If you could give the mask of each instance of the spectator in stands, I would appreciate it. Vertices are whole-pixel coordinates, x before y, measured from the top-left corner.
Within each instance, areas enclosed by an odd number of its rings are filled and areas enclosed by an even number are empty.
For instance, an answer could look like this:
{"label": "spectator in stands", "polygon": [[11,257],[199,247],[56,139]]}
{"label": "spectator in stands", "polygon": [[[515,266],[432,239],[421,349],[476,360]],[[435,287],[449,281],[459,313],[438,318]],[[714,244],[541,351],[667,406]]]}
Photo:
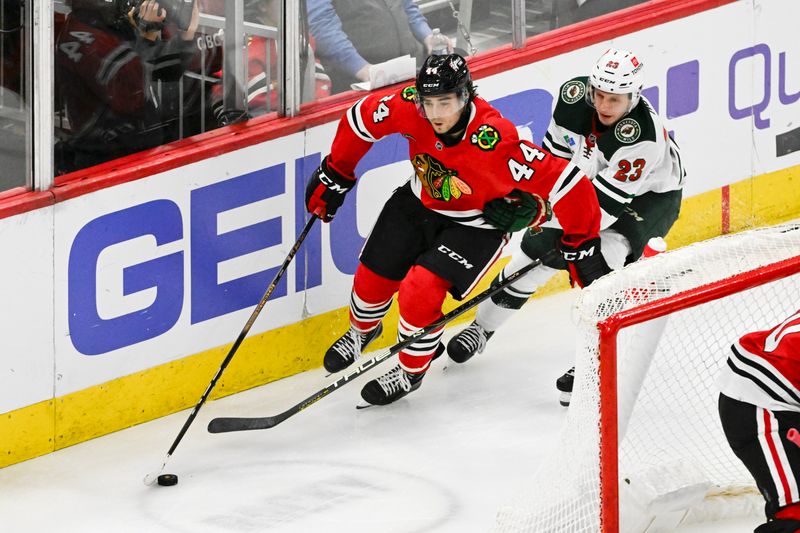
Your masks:
{"label": "spectator in stands", "polygon": [[[369,80],[369,67],[400,56],[409,55],[416,58],[419,65],[437,46],[437,39],[420,10],[413,0],[307,0],[310,31],[316,41],[318,57],[332,81],[334,93],[350,90],[351,83]],[[453,51],[452,42],[445,38],[448,53]]]}
{"label": "spectator in stands", "polygon": [[[246,104],[240,108],[227,109],[224,104],[222,82],[215,85],[212,91],[212,111],[219,127],[277,110],[279,104],[277,86],[278,80],[278,49],[276,41],[259,36],[251,36],[246,40],[248,63],[248,80],[245,91]],[[302,101],[308,101],[330,95],[330,80],[315,62],[313,48],[307,38],[307,30],[304,31],[305,54],[301,59],[301,71],[303,72]],[[279,0],[244,0],[244,17],[245,21],[272,27],[278,27],[280,4]],[[301,4],[301,20],[305,21],[305,9]],[[222,77],[221,70],[216,76]]]}
{"label": "spectator in stands", "polygon": [[177,84],[196,51],[194,40],[199,20],[199,8],[194,4],[189,22],[184,32],[173,26],[174,38],[162,38],[162,29],[168,24],[167,13],[156,0],[145,0],[140,4],[134,0],[70,0],[71,11],[56,41],[56,86],[68,116],[70,137],[56,152],[60,172],[81,169],[177,139],[177,115],[179,107]]}

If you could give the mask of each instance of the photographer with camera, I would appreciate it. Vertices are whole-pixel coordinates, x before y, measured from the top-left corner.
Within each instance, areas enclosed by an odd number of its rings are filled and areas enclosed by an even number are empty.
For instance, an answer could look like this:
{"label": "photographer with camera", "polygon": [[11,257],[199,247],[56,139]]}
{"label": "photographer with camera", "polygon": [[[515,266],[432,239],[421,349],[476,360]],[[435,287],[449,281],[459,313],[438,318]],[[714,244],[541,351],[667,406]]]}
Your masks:
{"label": "photographer with camera", "polygon": [[56,44],[56,89],[65,108],[69,124],[68,138],[56,147],[59,174],[80,169],[176,140],[180,106],[178,83],[197,50],[194,40],[199,21],[199,9],[194,0],[70,0],[71,10],[58,36]]}

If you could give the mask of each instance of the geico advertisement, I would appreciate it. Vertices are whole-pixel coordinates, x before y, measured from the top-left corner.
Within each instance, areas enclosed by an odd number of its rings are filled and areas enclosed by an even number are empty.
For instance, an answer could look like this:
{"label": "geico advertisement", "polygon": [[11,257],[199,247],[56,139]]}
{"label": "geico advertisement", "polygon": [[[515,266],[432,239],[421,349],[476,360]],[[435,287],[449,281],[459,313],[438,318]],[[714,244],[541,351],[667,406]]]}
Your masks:
{"label": "geico advertisement", "polygon": [[[55,309],[58,379],[58,395],[229,342],[236,337],[305,224],[304,183],[328,149],[337,124],[333,123],[135,182],[100,191],[56,206]],[[766,171],[798,164],[798,148],[789,127],[800,95],[799,48],[779,31],[758,33],[759,43],[754,41],[751,7],[738,3],[613,40],[611,44],[636,50],[648,68],[645,94],[671,122],[670,127],[683,150],[688,171],[688,196]],[[375,217],[391,190],[411,174],[405,139],[396,134],[375,144],[356,170],[362,180],[328,226],[317,223],[250,334],[292,323],[314,314],[346,306],[358,255]],[[587,72],[608,42],[478,81],[479,91],[513,122],[531,129],[535,142],[541,142],[561,82]],[[789,30],[780,11],[761,6],[759,23]],[[708,34],[701,42],[684,37]]]}

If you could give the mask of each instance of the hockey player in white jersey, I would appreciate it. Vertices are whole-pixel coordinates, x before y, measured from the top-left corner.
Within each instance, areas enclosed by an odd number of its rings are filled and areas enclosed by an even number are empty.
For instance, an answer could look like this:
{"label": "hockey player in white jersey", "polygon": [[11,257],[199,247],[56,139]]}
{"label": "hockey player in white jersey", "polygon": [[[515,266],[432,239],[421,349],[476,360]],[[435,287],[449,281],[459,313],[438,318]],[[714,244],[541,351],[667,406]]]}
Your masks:
{"label": "hockey player in white jersey", "polygon": [[[575,77],[561,86],[554,113],[542,146],[554,155],[570,160],[582,169],[592,181],[602,210],[601,234],[602,254],[609,269],[618,269],[642,256],[650,239],[664,237],[678,217],[685,175],[678,147],[669,135],[661,119],[641,92],[643,87],[643,62],[631,52],[611,48],[600,57],[589,76]],[[450,359],[461,364],[483,350],[493,333],[542,285],[560,270],[567,269],[563,254],[544,255],[557,247],[561,232],[557,218],[543,225],[541,230],[527,230],[509,262],[499,275],[500,280],[534,259],[544,259],[544,264],[479,306],[475,321],[449,341],[447,348]],[[572,369],[557,381],[557,388],[562,391],[561,403],[568,406],[572,388],[573,373]]]}

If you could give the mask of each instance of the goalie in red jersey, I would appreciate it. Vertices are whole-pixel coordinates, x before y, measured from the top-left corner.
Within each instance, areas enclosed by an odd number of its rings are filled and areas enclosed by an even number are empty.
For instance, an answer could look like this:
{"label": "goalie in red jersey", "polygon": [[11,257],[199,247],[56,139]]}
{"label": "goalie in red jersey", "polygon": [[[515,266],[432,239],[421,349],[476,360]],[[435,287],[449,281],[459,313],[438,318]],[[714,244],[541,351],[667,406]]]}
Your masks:
{"label": "goalie in red jersey", "polygon": [[731,352],[718,380],[721,392],[719,399],[719,413],[726,437],[733,451],[749,470],[766,502],[765,511],[768,521],[757,528],[754,533],[795,533],[800,531],[800,386],[800,309],[770,330],[748,333],[731,346]]}
{"label": "goalie in red jersey", "polygon": [[[609,271],[600,251],[598,234],[601,214],[593,187],[578,167],[518,138],[515,126],[477,95],[464,57],[454,54],[429,56],[418,73],[416,84],[387,94],[372,94],[356,102],[341,119],[330,153],[312,175],[305,192],[308,211],[329,222],[355,184],[354,167],[377,139],[399,132],[407,139],[414,173],[406,184],[395,190],[383,208],[363,248],[354,280],[350,309],[350,330],[334,343],[324,356],[325,369],[337,373],[352,364],[362,351],[381,331],[381,321],[397,292],[400,315],[397,337],[404,339],[443,316],[441,308],[448,292],[459,300],[469,293],[499,256],[511,232],[543,223],[553,213],[565,230],[560,246],[575,281],[585,285]],[[433,358],[444,350],[441,329],[424,336],[399,353],[399,365],[364,386],[360,395],[369,404],[384,406],[418,388]]]}

